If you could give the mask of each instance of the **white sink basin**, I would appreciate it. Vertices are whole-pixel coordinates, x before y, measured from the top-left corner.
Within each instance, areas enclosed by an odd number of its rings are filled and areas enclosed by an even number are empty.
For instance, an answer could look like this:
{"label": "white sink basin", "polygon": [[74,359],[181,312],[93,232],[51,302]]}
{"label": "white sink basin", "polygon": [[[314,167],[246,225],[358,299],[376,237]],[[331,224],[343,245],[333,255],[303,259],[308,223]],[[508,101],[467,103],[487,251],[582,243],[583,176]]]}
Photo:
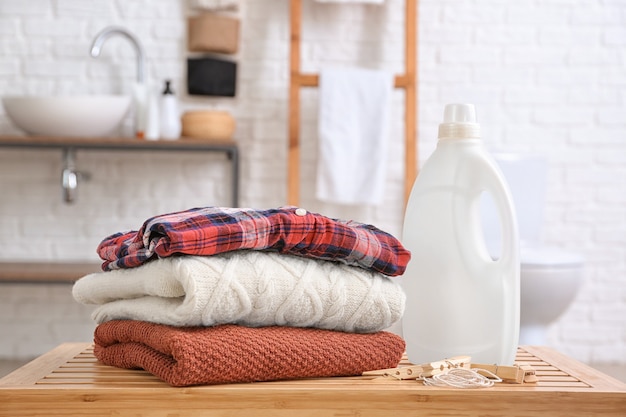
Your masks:
{"label": "white sink basin", "polygon": [[131,104],[131,97],[118,95],[96,95],[92,96],[11,96],[2,99],[6,113],[14,124],[29,134],[66,137],[100,137],[110,135],[120,124],[128,112]]}

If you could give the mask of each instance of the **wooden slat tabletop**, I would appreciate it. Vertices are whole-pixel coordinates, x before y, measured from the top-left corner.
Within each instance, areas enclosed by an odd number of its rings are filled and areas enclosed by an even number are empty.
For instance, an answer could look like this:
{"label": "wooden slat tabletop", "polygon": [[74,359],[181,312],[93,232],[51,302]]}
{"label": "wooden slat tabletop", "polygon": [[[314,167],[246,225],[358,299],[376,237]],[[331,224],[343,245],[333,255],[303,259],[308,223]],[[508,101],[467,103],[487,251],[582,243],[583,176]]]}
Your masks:
{"label": "wooden slat tabletop", "polygon": [[537,384],[497,384],[493,388],[475,389],[457,389],[424,386],[415,380],[401,381],[377,377],[347,377],[173,388],[143,370],[125,370],[103,365],[94,358],[92,345],[81,343],[64,344],[8,375],[0,380],[0,416],[87,416],[106,415],[144,417],[161,416],[333,416],[387,416],[400,413],[404,416],[608,416],[623,417],[626,413],[626,385],[604,374],[548,348],[527,346],[519,348],[517,362],[531,364],[539,379]]}

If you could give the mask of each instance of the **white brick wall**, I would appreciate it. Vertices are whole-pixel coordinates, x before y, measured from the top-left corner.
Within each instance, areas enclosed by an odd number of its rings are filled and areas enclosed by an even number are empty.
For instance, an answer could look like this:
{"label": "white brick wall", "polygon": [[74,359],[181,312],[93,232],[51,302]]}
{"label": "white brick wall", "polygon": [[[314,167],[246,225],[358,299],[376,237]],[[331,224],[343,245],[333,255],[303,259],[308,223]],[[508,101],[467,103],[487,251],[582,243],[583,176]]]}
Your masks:
{"label": "white brick wall", "polygon": [[0,358],[28,358],[37,356],[63,342],[79,342],[92,340],[95,324],[90,320],[90,316],[92,308],[75,303],[71,295],[71,285],[67,284],[40,285],[35,284],[3,284],[0,293],[0,328],[4,335],[0,344]]}
{"label": "white brick wall", "polygon": [[[626,3],[620,0],[464,0],[421,0],[419,6],[419,111],[420,163],[432,152],[444,103],[458,101],[476,103],[486,143],[490,148],[530,151],[546,156],[551,164],[544,239],[550,244],[579,251],[587,258],[584,287],[572,307],[551,330],[549,344],[584,361],[626,362],[626,31]],[[190,97],[185,94],[185,16],[191,12],[183,0],[84,1],[74,0],[0,0],[0,94],[128,93],[135,74],[135,53],[126,41],[111,38],[97,61],[88,56],[88,48],[96,32],[111,23],[125,26],[139,36],[146,50],[149,76],[156,83],[172,78],[184,108],[219,108],[231,111],[237,120],[236,138],[242,149],[241,206],[272,207],[286,203],[286,163],[288,52],[288,0],[243,0],[237,98]],[[78,152],[78,167],[91,173],[91,181],[81,183],[76,205],[62,203],[60,183],[61,156],[55,151],[0,150],[0,259],[96,259],[95,248],[101,238],[112,232],[137,227],[149,215],[201,205],[229,205],[228,164],[218,155],[160,153]],[[304,2],[302,66],[305,71],[318,71],[324,64],[345,63],[401,71],[403,59],[402,0],[388,0],[386,6],[319,5],[310,0]],[[5,336],[0,341],[0,356],[32,356],[66,340],[89,340],[93,325],[88,318],[89,312],[72,301],[67,285],[0,285],[0,328]],[[316,149],[317,90],[302,90],[303,125],[302,205],[325,214],[369,222],[399,236],[402,219],[402,92],[394,94],[394,122],[387,197],[383,207],[348,208],[319,203],[313,195]],[[0,110],[0,134],[17,132]]]}

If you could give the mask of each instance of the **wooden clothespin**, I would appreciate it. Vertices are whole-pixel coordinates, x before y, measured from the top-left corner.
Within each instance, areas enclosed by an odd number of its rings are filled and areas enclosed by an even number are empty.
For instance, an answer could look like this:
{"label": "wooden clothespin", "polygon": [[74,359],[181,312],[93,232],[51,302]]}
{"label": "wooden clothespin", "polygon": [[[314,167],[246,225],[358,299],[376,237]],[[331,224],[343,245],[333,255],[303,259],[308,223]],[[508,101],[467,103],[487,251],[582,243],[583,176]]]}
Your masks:
{"label": "wooden clothespin", "polygon": [[429,377],[441,373],[446,370],[456,368],[469,368],[471,359],[471,356],[457,356],[451,358],[433,362],[416,365],[400,366],[400,367],[363,372],[362,376],[374,376],[389,377],[401,380],[417,379],[423,377]]}
{"label": "wooden clothespin", "polygon": [[536,383],[538,382],[538,378],[535,371],[530,364],[521,364],[520,362],[519,366],[524,372],[524,377],[523,382],[526,383]]}
{"label": "wooden clothespin", "polygon": [[518,384],[538,382],[534,369],[529,365],[525,364],[521,364],[510,366],[506,366],[482,364],[472,363],[470,368],[478,372],[482,369],[492,373],[502,379],[502,382]]}

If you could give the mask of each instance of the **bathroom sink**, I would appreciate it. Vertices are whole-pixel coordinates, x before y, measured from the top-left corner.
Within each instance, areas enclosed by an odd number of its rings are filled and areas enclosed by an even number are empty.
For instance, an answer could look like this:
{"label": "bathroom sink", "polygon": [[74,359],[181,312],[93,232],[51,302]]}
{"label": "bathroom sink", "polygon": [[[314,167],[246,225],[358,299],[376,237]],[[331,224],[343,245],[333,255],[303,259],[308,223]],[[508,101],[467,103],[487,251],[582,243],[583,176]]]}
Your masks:
{"label": "bathroom sink", "polygon": [[131,103],[131,97],[119,95],[87,95],[83,96],[7,96],[2,99],[6,114],[15,125],[29,134],[62,137],[100,137],[110,135],[119,126],[129,110]]}

